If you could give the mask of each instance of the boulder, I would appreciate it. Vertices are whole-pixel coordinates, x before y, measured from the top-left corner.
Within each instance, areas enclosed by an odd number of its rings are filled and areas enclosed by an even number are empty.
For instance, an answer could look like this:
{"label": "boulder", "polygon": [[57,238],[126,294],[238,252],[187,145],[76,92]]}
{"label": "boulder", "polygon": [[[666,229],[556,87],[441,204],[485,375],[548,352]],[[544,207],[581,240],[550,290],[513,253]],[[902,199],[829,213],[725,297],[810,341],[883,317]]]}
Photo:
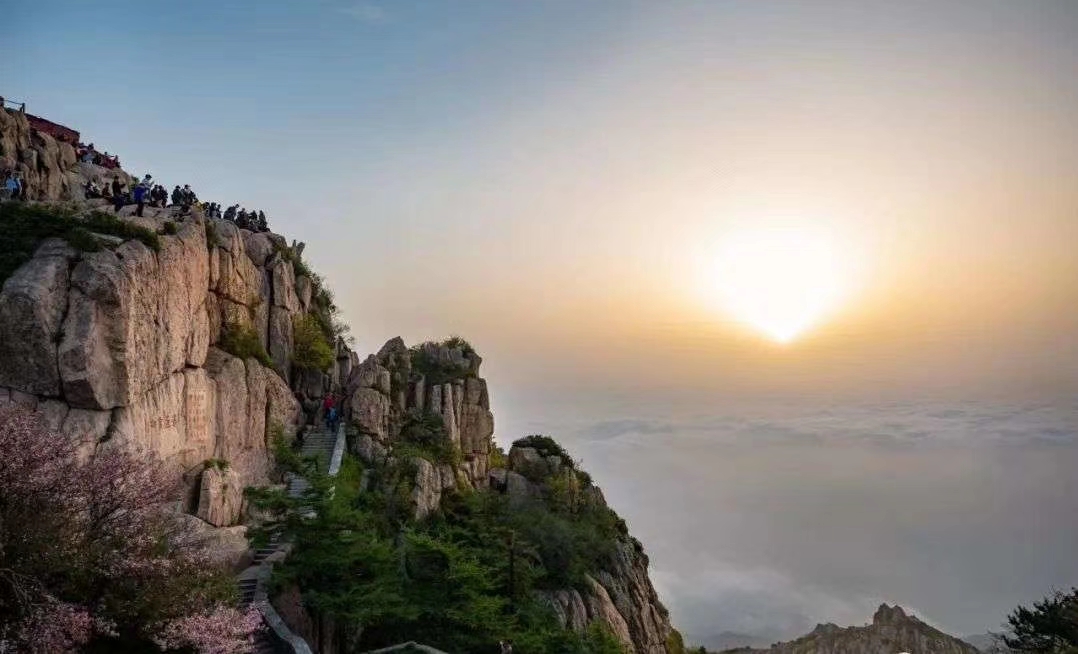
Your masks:
{"label": "boulder", "polygon": [[216,528],[196,516],[179,513],[175,516],[182,526],[182,542],[202,546],[210,555],[212,564],[218,565],[235,572],[241,571],[251,564],[251,556],[245,526],[226,527]]}
{"label": "boulder", "polygon": [[536,449],[528,447],[512,447],[509,453],[509,463],[510,469],[521,474],[532,481],[539,481],[548,476],[551,472],[547,461]]}
{"label": "boulder", "polygon": [[465,403],[462,408],[459,420],[460,447],[463,453],[488,453],[494,432],[494,420],[491,411],[477,404]]}
{"label": "boulder", "polygon": [[243,486],[237,472],[230,467],[210,466],[202,472],[198,506],[196,515],[207,523],[217,527],[231,526],[237,523],[242,515],[243,503]]}
{"label": "boulder", "polygon": [[384,461],[387,455],[387,450],[384,446],[367,434],[359,434],[355,440],[354,451],[365,463],[373,465],[379,465]]}
{"label": "boulder", "polygon": [[266,233],[255,233],[245,230],[240,230],[241,237],[243,241],[246,254],[254,265],[258,267],[264,267],[268,259],[273,255],[275,251],[273,244]]}
{"label": "boulder", "polygon": [[446,464],[438,465],[438,472],[440,476],[441,484],[441,491],[454,490],[457,485],[457,478],[456,473],[452,465]]}
{"label": "boulder", "polygon": [[45,428],[53,432],[60,432],[64,420],[69,410],[68,404],[57,400],[48,399],[38,402],[36,409]]}
{"label": "boulder", "polygon": [[356,425],[360,432],[370,435],[376,440],[383,442],[387,439],[389,432],[390,405],[388,397],[377,390],[372,388],[359,388],[352,395],[349,402],[351,422]]}
{"label": "boulder", "polygon": [[254,329],[260,338],[263,348],[269,351],[271,338],[270,333],[271,306],[269,301],[272,292],[269,274],[265,270],[260,270],[261,289],[256,302],[250,308],[251,318]]}
{"label": "boulder", "polygon": [[57,341],[68,302],[69,265],[75,253],[61,243],[61,247],[41,248],[37,253],[48,252],[49,256],[36,256],[17,270],[4,282],[0,297],[0,362],[0,385],[19,389],[28,393],[49,396],[60,396],[61,386],[58,361]]}
{"label": "boulder", "polygon": [[[221,296],[239,304],[252,305],[257,298],[261,298],[261,270],[254,265],[246,254],[241,237],[233,224],[231,230],[222,230],[218,227],[218,237],[223,244],[219,249],[217,283],[213,289]],[[232,225],[226,221],[213,221],[217,225]]]}
{"label": "boulder", "polygon": [[539,496],[539,489],[522,475],[513,471],[507,471],[505,477],[505,492],[509,499],[511,505],[518,506],[526,503]]}

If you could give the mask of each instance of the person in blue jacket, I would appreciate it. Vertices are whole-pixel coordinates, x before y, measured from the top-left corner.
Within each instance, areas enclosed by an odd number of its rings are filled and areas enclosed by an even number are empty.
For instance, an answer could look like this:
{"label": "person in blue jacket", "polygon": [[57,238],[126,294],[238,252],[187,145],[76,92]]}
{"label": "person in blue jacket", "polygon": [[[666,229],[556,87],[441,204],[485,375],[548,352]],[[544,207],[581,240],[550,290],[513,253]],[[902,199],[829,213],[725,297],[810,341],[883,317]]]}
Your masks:
{"label": "person in blue jacket", "polygon": [[133,198],[137,206],[136,215],[140,217],[143,216],[144,207],[149,191],[149,189],[145,182],[141,182],[135,186],[133,193]]}

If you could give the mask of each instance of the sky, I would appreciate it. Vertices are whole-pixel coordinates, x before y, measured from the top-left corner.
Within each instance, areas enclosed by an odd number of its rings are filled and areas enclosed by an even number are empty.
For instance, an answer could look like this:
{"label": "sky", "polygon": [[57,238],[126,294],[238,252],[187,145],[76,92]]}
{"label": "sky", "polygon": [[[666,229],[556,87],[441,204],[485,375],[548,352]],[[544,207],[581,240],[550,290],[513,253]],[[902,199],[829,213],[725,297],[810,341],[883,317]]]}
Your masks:
{"label": "sky", "polygon": [[[653,576],[684,631],[790,629],[819,621],[867,620],[876,599],[897,599],[960,634],[995,628],[1014,604],[1078,581],[1078,565],[1062,554],[1078,546],[1075,514],[1076,441],[1078,242],[1078,6],[1072,2],[796,2],[741,0],[702,2],[356,2],[352,0],[150,3],[11,0],[0,23],[0,92],[120,156],[126,170],[195,188],[203,199],[265,210],[275,231],[306,242],[305,258],[326,277],[363,353],[400,334],[410,343],[460,333],[485,357],[500,443],[541,428],[566,441],[585,461],[652,554]],[[796,339],[777,344],[724,301],[729,278],[717,262],[745,230],[821,236],[840,267],[841,292]],[[790,261],[763,259],[780,283],[816,278]]]}

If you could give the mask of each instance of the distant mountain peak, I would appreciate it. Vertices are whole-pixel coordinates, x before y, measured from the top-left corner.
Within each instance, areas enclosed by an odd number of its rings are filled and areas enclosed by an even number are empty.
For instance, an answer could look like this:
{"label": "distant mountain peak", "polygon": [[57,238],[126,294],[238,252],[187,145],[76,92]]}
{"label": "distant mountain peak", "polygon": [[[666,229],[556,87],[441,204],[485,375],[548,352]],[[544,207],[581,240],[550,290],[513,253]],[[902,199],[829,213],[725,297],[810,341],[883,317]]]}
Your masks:
{"label": "distant mountain peak", "polygon": [[978,654],[978,650],[965,642],[942,632],[908,613],[898,605],[881,604],[876,611],[870,625],[862,626],[840,627],[832,623],[818,624],[809,634],[794,640],[775,644],[768,649],[738,649],[739,654],[759,653],[780,654],[895,654],[900,651],[912,654]]}

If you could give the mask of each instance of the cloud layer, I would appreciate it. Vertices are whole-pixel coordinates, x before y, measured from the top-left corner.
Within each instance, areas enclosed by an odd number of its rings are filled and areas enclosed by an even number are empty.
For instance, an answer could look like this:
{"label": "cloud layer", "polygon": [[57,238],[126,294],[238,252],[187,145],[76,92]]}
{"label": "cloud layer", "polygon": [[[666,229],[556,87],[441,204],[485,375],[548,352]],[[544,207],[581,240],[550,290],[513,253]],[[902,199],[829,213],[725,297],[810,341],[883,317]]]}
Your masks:
{"label": "cloud layer", "polygon": [[939,627],[960,634],[996,629],[1013,606],[1078,581],[1078,448],[1078,404],[901,403],[832,407],[767,407],[728,409],[687,419],[658,416],[540,426],[543,431],[559,434],[595,477],[651,554],[653,577],[679,628],[701,637],[723,631],[796,635],[818,623],[863,624],[881,601],[898,602]]}

